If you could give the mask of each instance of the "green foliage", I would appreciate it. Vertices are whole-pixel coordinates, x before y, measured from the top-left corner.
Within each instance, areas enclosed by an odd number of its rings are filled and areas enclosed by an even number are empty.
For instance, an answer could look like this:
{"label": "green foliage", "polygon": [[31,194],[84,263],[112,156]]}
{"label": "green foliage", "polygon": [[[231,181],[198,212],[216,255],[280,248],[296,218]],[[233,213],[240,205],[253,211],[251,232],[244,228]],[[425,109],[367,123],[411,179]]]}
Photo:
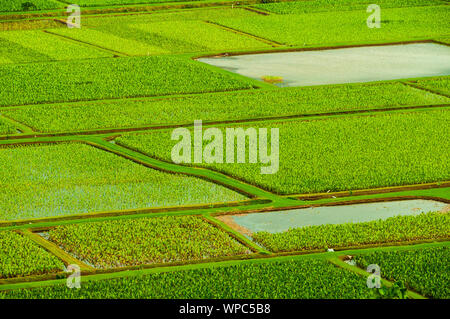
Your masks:
{"label": "green foliage", "polygon": [[[394,251],[375,251],[366,254],[356,255],[354,258],[358,265],[365,268],[370,264],[376,264],[380,266],[381,276],[389,280],[399,281],[405,283],[406,287],[415,291],[428,297],[442,299],[450,298],[450,247],[438,247],[436,248],[429,248]],[[447,230],[449,226],[447,221]]]}
{"label": "green foliage", "polygon": [[0,231],[0,278],[7,278],[19,276],[34,275],[52,272],[63,271],[64,265],[59,259],[52,255],[29,239],[15,232],[7,231]]}
{"label": "green foliage", "polygon": [[[444,132],[448,131],[448,123],[450,114],[449,110],[428,110],[419,112],[401,113],[387,113],[370,116],[356,116],[332,117],[313,120],[295,120],[280,122],[265,122],[242,125],[230,124],[226,127],[279,128],[279,171],[274,175],[263,175],[260,170],[263,164],[239,163],[201,164],[275,192],[286,194],[337,191],[441,181],[450,179],[450,162],[448,156],[450,140],[442,138]],[[150,133],[128,133],[117,139],[119,143],[138,149],[152,156],[171,161],[171,150],[177,142],[171,140],[171,131],[155,131]]]}
{"label": "green foliage", "polygon": [[54,242],[74,256],[93,265],[98,268],[109,268],[181,261],[196,260],[249,253],[249,250],[225,233],[199,217],[190,216],[174,217],[165,217],[110,221],[59,226],[49,231],[49,239]]}
{"label": "green foliage", "polygon": [[[262,9],[279,14],[298,14],[320,12],[347,11],[350,10],[360,10],[365,11],[370,4],[375,3],[370,0],[315,0],[313,1],[297,1],[254,5],[254,7]],[[379,0],[375,2],[382,9],[404,7],[422,6],[441,5],[443,4],[442,0]]]}
{"label": "green foliage", "polygon": [[0,12],[28,11],[38,10],[51,9],[55,9],[63,7],[63,4],[50,0],[2,0],[0,3]]}
{"label": "green foliage", "polygon": [[137,298],[180,298],[184,299],[215,298],[285,299],[289,298],[298,299],[315,299],[319,298],[330,299],[371,298],[371,294],[366,285],[364,278],[335,266],[323,260],[305,260],[299,261],[270,262],[215,268],[205,268],[193,270],[177,271],[141,276],[89,282],[82,283],[82,289],[67,289],[66,285],[61,285],[23,290],[16,290],[0,293],[0,298]]}
{"label": "green foliage", "polygon": [[371,29],[367,27],[366,21],[369,15],[365,10],[330,12],[323,12],[312,14],[260,15],[243,18],[218,18],[213,21],[225,26],[229,27],[284,44],[302,46],[335,45],[376,42],[388,42],[424,39],[431,39],[435,37],[448,35],[448,23],[450,8],[446,6],[428,6],[422,7],[391,9],[383,9],[381,16],[381,28]]}
{"label": "green foliage", "polygon": [[128,54],[135,55],[140,55],[161,54],[168,53],[168,51],[154,45],[145,43],[122,37],[117,36],[109,33],[100,31],[85,27],[78,29],[61,28],[49,30],[50,32],[84,42],[96,45],[106,49]]}
{"label": "green foliage", "polygon": [[4,110],[4,114],[36,129],[43,132],[75,131],[102,128],[109,128],[132,127],[159,124],[188,123],[198,119],[209,121],[255,118],[285,115],[346,111],[413,105],[443,104],[448,103],[450,99],[437,95],[396,83],[385,83],[381,84],[366,84],[297,88],[288,88],[269,90],[259,90],[219,93],[162,99],[119,100],[47,105],[41,105],[22,107],[11,110]]}
{"label": "green foliage", "polygon": [[384,286],[382,285],[381,287],[376,289],[371,289],[374,294],[374,298],[377,299],[407,299],[407,290],[403,282],[396,282],[390,287]]}
{"label": "green foliage", "polygon": [[79,61],[75,64],[69,61],[57,63],[37,63],[30,65],[6,65],[0,66],[0,77],[2,81],[0,85],[0,105],[12,105],[99,99],[142,96],[151,96],[186,93],[199,93],[215,91],[222,91],[251,88],[250,84],[238,80],[231,75],[213,71],[200,63],[175,57],[136,57],[129,58],[85,60]]}
{"label": "green foliage", "polygon": [[[43,32],[39,30],[29,30],[25,31],[16,31],[0,32],[0,39],[8,41],[18,46],[15,52],[11,50],[12,46],[10,45],[9,55],[12,55],[14,60],[26,62],[52,61],[59,60],[82,59],[108,57],[112,57],[112,54],[89,47],[81,45],[54,35]],[[23,51],[27,53],[31,51],[37,53],[37,57],[33,59],[30,55],[27,60],[24,56],[20,56]]]}
{"label": "green foliage", "polygon": [[0,219],[6,220],[58,216],[91,212],[137,208],[195,204],[242,200],[243,196],[221,186],[196,178],[180,175],[164,173],[138,164],[118,156],[87,145],[74,143],[51,145],[10,147],[0,149]]}
{"label": "green foliage", "polygon": [[12,134],[17,133],[17,131],[16,127],[9,122],[1,118],[0,119],[0,134]]}
{"label": "green foliage", "polygon": [[[131,4],[140,4],[161,3],[168,2],[185,1],[183,0],[78,0],[77,3],[81,6],[87,6],[85,7],[94,6],[114,5]],[[197,0],[189,0],[192,1],[199,1]]]}
{"label": "green foliage", "polygon": [[416,81],[415,84],[419,86],[424,88],[433,90],[440,93],[445,94],[448,96],[450,95],[450,77],[439,77],[441,78],[425,79]]}
{"label": "green foliage", "polygon": [[450,237],[450,215],[441,213],[423,213],[416,216],[397,216],[386,219],[361,223],[328,224],[289,229],[288,231],[279,233],[258,232],[253,234],[254,240],[268,249],[275,252],[288,251],[293,251],[342,247],[397,242],[431,239],[446,238]]}

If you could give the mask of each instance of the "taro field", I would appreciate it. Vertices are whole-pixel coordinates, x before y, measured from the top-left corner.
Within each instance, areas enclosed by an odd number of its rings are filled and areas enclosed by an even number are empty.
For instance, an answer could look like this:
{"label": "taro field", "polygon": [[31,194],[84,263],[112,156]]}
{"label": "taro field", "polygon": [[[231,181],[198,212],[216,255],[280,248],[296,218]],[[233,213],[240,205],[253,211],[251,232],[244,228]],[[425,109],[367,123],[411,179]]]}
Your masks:
{"label": "taro field", "polygon": [[[447,0],[377,0],[371,8],[366,0],[251,1],[79,0],[75,7],[62,0],[13,0],[0,2],[0,299],[371,299],[450,299],[450,27],[450,8]],[[368,284],[373,264],[377,269],[377,287]],[[68,284],[78,279],[82,281],[79,289]]]}

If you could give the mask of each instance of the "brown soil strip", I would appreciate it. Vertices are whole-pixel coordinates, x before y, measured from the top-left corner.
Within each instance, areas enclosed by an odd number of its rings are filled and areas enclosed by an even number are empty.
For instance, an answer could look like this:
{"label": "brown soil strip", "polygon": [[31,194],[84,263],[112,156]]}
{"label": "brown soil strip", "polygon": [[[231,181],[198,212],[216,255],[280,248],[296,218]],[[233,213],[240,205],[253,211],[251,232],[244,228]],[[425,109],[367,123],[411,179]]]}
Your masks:
{"label": "brown soil strip", "polygon": [[270,12],[266,11],[262,11],[262,10],[251,7],[244,7],[243,9],[248,11],[256,13],[262,15],[266,16],[270,15]]}
{"label": "brown soil strip", "polygon": [[[221,215],[223,216],[218,216],[217,219],[221,221],[228,226],[233,229],[240,233],[251,237],[253,234],[250,230],[236,223],[233,219],[231,215]],[[247,214],[239,214],[239,216],[245,215]]]}

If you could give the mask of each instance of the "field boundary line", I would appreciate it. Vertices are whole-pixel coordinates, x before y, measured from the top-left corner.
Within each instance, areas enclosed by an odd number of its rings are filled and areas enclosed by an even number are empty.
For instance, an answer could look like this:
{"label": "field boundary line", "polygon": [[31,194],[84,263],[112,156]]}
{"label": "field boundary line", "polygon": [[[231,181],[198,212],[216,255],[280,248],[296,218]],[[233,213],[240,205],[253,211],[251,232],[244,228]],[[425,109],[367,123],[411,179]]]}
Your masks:
{"label": "field boundary line", "polygon": [[[220,24],[219,23],[208,20],[202,20],[206,23],[217,26],[218,27],[231,32],[245,36],[253,38],[260,41],[261,42],[271,45],[273,47],[281,47],[286,46],[285,44],[277,42],[272,40],[257,36],[253,34],[236,29]],[[233,54],[228,54],[231,55]]]}
{"label": "field boundary line", "polygon": [[122,57],[126,57],[130,56],[129,54],[109,49],[103,47],[89,42],[76,39],[73,38],[68,36],[55,33],[49,30],[42,30],[42,32],[53,35],[53,36],[63,38],[78,44],[78,45],[82,45],[92,47],[96,49],[96,50],[100,50],[108,53],[113,55],[114,56],[108,58],[113,58],[117,56]]}
{"label": "field boundary line", "polygon": [[[352,255],[374,251],[405,250],[413,250],[425,248],[450,246],[450,242],[442,242],[422,243],[409,246],[393,246],[344,250],[337,252],[325,252],[323,251],[315,253],[304,254],[274,255],[257,254],[247,255],[237,255],[241,257],[237,259],[235,255],[233,259],[216,261],[206,260],[194,261],[187,263],[176,265],[156,265],[152,267],[143,267],[135,266],[134,269],[112,269],[104,270],[96,269],[94,273],[83,275],[83,281],[95,281],[118,278],[133,277],[161,273],[208,268],[216,268],[246,264],[257,264],[269,262],[288,261],[292,261],[304,259],[318,259],[330,261],[331,258],[335,258],[342,255]],[[0,291],[5,291],[26,288],[33,288],[51,286],[65,283],[66,279],[30,281],[14,283],[0,284]]]}
{"label": "field boundary line", "polygon": [[361,189],[345,191],[332,192],[326,193],[327,192],[308,194],[302,194],[284,195],[287,196],[296,198],[300,200],[311,200],[311,201],[320,199],[331,198],[347,197],[367,195],[383,194],[386,193],[407,191],[414,190],[418,190],[438,188],[445,188],[450,187],[450,181],[437,181],[439,182],[424,183],[404,185],[396,186],[384,187],[365,189]]}
{"label": "field boundary line", "polygon": [[0,230],[33,229],[38,229],[45,230],[52,227],[63,224],[88,223],[109,220],[126,219],[159,217],[166,216],[200,215],[205,213],[205,211],[212,212],[226,210],[226,211],[236,209],[236,210],[243,209],[247,207],[263,207],[271,204],[273,202],[269,200],[265,201],[267,202],[256,200],[254,204],[252,199],[247,202],[236,202],[236,205],[226,205],[211,207],[197,207],[181,206],[161,207],[137,209],[131,209],[119,211],[105,211],[80,214],[65,215],[53,217],[45,217],[33,219],[12,220],[10,221],[6,220],[0,221]]}
{"label": "field boundary line", "polygon": [[[352,48],[367,47],[385,46],[396,45],[415,44],[422,43],[436,43],[441,44],[435,40],[427,38],[415,40],[413,39],[409,40],[392,42],[384,42],[362,43],[358,42],[353,44],[335,44],[331,43],[320,44],[313,44],[313,46],[309,47],[294,45],[290,46],[286,44],[281,44],[280,42],[280,47],[276,47],[271,49],[265,50],[245,50],[238,52],[227,52],[228,56],[249,55],[272,53],[298,52],[309,51],[320,51],[342,49]],[[219,54],[209,54],[205,53],[207,54],[195,56],[194,59],[205,58],[211,58],[216,56]],[[388,80],[391,81],[398,81],[402,79],[400,79]],[[382,81],[388,81],[387,79]]]}
{"label": "field boundary line", "polygon": [[[438,104],[411,106],[403,106],[386,108],[364,109],[349,111],[343,111],[320,113],[306,113],[278,116],[229,120],[209,121],[204,121],[202,126],[207,127],[215,125],[238,124],[242,124],[258,122],[270,122],[286,120],[299,120],[306,121],[310,119],[324,119],[341,116],[362,114],[369,116],[372,114],[391,112],[397,112],[411,110],[422,110],[426,111],[432,108],[450,108],[450,104]],[[133,127],[98,129],[49,133],[40,131],[36,129],[32,132],[37,134],[29,135],[20,134],[0,135],[0,140],[22,139],[31,137],[38,138],[64,136],[71,136],[107,134],[146,131],[167,130],[182,127],[190,128],[194,126],[193,121],[191,123],[157,124],[139,127]]]}
{"label": "field boundary line", "polygon": [[[339,257],[335,257],[330,259],[329,258],[329,262],[340,268],[354,273],[364,277],[365,278],[366,278],[371,275],[371,274],[360,268],[359,267],[350,265],[341,260]],[[417,293],[409,289],[407,289],[407,293],[406,291],[407,296],[413,299],[429,299],[424,296]],[[393,286],[393,282],[390,281],[382,277],[380,277],[381,283],[388,288]],[[376,288],[371,288],[374,289],[378,289]]]}
{"label": "field boundary line", "polygon": [[448,98],[450,98],[450,95],[448,95],[442,92],[424,87],[412,82],[413,81],[401,81],[401,83],[409,87],[411,87],[420,90],[426,91],[426,92],[441,96]]}
{"label": "field boundary line", "polygon": [[152,157],[142,152],[122,145],[117,143],[113,144],[104,140],[97,138],[92,138],[86,142],[93,146],[129,159],[137,162],[152,168],[168,172],[194,176],[199,178],[203,178],[231,189],[239,192],[252,198],[268,199],[276,201],[284,201],[285,198],[250,184],[236,179],[228,175],[205,168],[185,166],[162,161]]}
{"label": "field boundary line", "polygon": [[45,239],[38,234],[34,233],[27,229],[19,230],[17,231],[25,236],[64,262],[66,266],[72,264],[76,264],[81,267],[79,268],[84,271],[89,270],[94,270],[95,268],[86,264],[80,260],[74,257],[62,249],[54,243]]}
{"label": "field boundary line", "polygon": [[269,255],[272,254],[271,252],[258,245],[253,241],[247,238],[243,235],[230,227],[221,221],[215,218],[210,214],[206,213],[201,216],[208,222],[217,228],[223,231],[239,242],[244,245],[251,250],[251,251]]}
{"label": "field boundary line", "polygon": [[[7,122],[12,125],[18,130],[25,134],[31,133],[35,133],[35,132],[34,128],[31,127],[16,120],[9,117],[2,113],[0,113],[0,119],[5,120],[3,121]],[[1,112],[1,108],[0,110]]]}

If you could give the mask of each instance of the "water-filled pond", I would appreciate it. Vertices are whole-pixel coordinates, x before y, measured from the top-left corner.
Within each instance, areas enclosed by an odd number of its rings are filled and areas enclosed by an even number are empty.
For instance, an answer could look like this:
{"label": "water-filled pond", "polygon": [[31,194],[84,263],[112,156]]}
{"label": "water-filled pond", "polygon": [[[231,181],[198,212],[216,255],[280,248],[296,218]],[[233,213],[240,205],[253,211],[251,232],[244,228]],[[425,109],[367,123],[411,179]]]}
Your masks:
{"label": "water-filled pond", "polygon": [[450,47],[434,43],[417,43],[413,44],[375,46],[307,51],[254,54],[212,58],[201,58],[197,60],[246,76],[263,81],[263,77],[282,77],[282,82],[277,86],[306,86],[332,84],[364,82],[435,76],[450,75]]}
{"label": "water-filled pond", "polygon": [[226,218],[232,218],[231,222],[236,226],[251,233],[262,231],[274,233],[286,231],[290,228],[295,228],[315,225],[365,222],[375,220],[386,219],[390,217],[401,215],[417,215],[424,212],[448,211],[449,204],[437,201],[417,199],[419,200],[407,200],[359,204],[335,206],[325,206],[261,213],[242,214],[238,215],[226,216]]}

